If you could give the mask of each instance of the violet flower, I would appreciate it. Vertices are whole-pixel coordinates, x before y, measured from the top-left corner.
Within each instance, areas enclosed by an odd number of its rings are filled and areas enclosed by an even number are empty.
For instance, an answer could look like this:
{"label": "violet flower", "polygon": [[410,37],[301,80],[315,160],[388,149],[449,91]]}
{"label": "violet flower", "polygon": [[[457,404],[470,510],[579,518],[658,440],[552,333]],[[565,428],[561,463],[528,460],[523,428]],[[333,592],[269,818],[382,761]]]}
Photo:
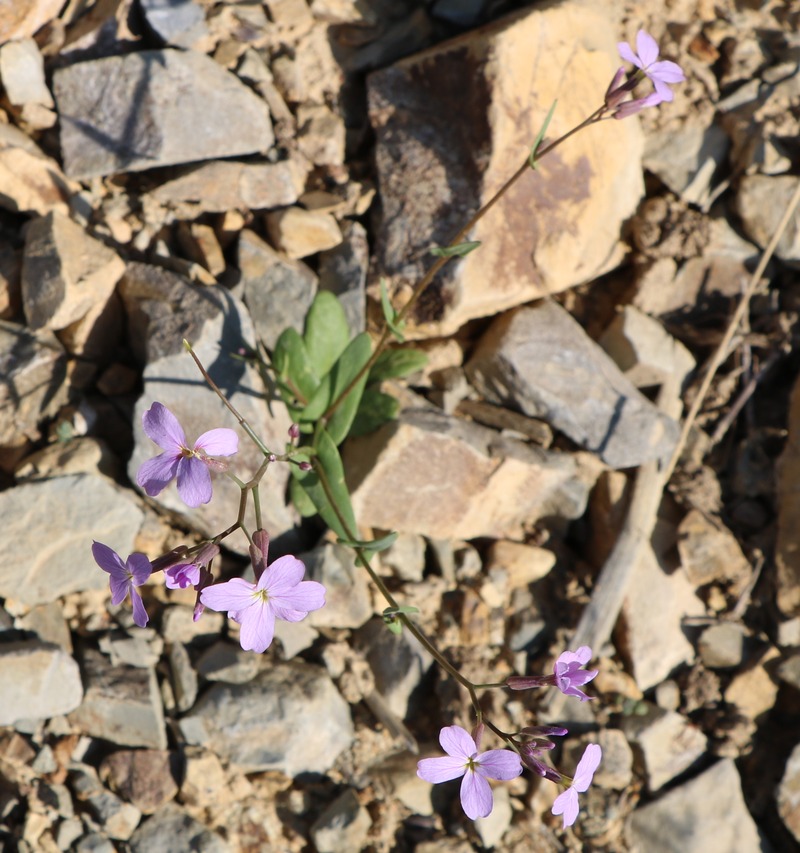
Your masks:
{"label": "violet flower", "polygon": [[143,553],[132,553],[124,563],[119,555],[106,545],[95,541],[92,546],[93,558],[100,568],[110,575],[110,586],[113,605],[119,605],[130,594],[133,610],[134,623],[140,627],[145,627],[149,619],[140,594],[135,588],[145,583],[152,573],[151,563]]}
{"label": "violet flower", "polygon": [[580,668],[592,659],[592,649],[587,646],[583,646],[574,652],[567,651],[561,654],[555,663],[553,675],[545,676],[512,676],[506,679],[506,685],[513,690],[522,690],[545,686],[556,686],[564,695],[574,696],[583,701],[589,701],[591,698],[578,688],[595,678],[598,670],[587,671]]}
{"label": "violet flower", "polygon": [[523,764],[538,775],[558,783],[562,777],[560,773],[541,760],[544,753],[555,748],[555,742],[550,739],[554,737],[562,737],[568,734],[568,729],[558,726],[533,726],[523,728],[519,734],[529,736],[531,741],[519,745],[519,752]]}
{"label": "violet flower", "polygon": [[571,785],[556,798],[551,810],[554,815],[563,815],[563,828],[570,826],[576,821],[579,811],[578,794],[586,791],[589,787],[602,756],[602,748],[596,744],[588,744],[577,766]]}
{"label": "violet flower", "polygon": [[172,565],[164,570],[166,588],[173,589],[184,589],[191,586],[196,587],[200,584],[203,574],[203,568],[209,566],[211,562],[220,552],[219,546],[213,543],[208,543],[202,547],[192,561],[186,560]]}
{"label": "violet flower", "polygon": [[225,428],[213,429],[204,433],[198,438],[193,447],[189,448],[184,432],[177,419],[163,404],[156,402],[143,414],[142,421],[145,434],[166,452],[143,463],[137,475],[137,482],[150,497],[157,496],[176,476],[178,493],[187,506],[194,508],[209,502],[212,496],[212,488],[209,467],[217,464],[210,456],[230,456],[238,452],[238,436],[233,430]]}
{"label": "violet flower", "polygon": [[488,816],[493,808],[493,795],[487,779],[509,780],[521,775],[522,763],[517,753],[504,749],[496,749],[481,753],[475,739],[464,729],[458,726],[450,726],[440,729],[439,741],[447,756],[419,760],[417,774],[423,780],[435,784],[463,777],[460,790],[460,798],[463,810],[470,819],[474,819]]}

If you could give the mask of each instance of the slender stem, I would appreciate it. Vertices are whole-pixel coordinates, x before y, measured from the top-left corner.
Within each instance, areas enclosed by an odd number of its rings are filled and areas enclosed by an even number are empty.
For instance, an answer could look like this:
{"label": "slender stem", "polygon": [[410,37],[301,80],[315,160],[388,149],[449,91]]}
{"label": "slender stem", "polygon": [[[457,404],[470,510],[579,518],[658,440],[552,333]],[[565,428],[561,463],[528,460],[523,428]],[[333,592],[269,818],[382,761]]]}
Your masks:
{"label": "slender stem", "polygon": [[504,681],[499,683],[476,683],[474,686],[479,689],[500,688],[504,688],[508,686]]}

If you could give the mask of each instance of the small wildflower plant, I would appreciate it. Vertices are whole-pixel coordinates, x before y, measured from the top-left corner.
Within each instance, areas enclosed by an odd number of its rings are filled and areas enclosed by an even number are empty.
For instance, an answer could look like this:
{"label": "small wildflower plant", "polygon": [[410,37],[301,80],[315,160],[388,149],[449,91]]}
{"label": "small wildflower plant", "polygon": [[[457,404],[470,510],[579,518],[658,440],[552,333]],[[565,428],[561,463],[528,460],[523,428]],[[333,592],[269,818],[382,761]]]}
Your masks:
{"label": "small wildflower plant", "polygon": [[[621,66],[608,85],[602,104],[575,128],[546,146],[542,141],[552,110],[523,164],[495,196],[469,220],[448,245],[430,250],[436,259],[400,309],[395,309],[382,286],[384,327],[376,342],[364,333],[351,338],[343,308],[333,294],[320,291],[310,307],[302,334],[291,328],[281,334],[269,360],[262,351],[239,353],[268,375],[294,420],[285,446],[279,453],[267,447],[214,383],[188,342],[183,342],[201,374],[263,456],[263,463],[244,480],[233,471],[240,437],[232,427],[213,424],[191,445],[175,415],[160,402],[153,402],[141,419],[145,433],[162,451],[141,465],[136,482],[149,497],[157,496],[176,479],[179,498],[192,509],[208,503],[213,499],[213,476],[227,476],[239,486],[242,495],[237,517],[229,527],[197,545],[181,546],[152,560],[142,553],[132,553],[125,561],[106,544],[95,542],[91,550],[97,565],[109,575],[112,604],[119,605],[130,596],[135,624],[144,627],[149,620],[139,588],[160,572],[168,590],[195,590],[194,620],[200,619],[206,608],[224,612],[240,626],[240,644],[246,650],[262,654],[272,645],[277,620],[297,622],[325,605],[324,585],[306,578],[303,562],[287,554],[268,564],[269,534],[262,526],[259,484],[274,463],[291,466],[291,499],[302,516],[319,515],[341,542],[349,546],[387,604],[383,618],[391,631],[408,630],[469,696],[476,723],[471,733],[457,724],[441,728],[438,741],[445,754],[418,760],[418,777],[435,785],[460,779],[460,803],[468,819],[486,818],[494,808],[491,782],[508,782],[526,770],[563,788],[551,808],[566,830],[579,817],[579,794],[587,791],[603,755],[599,744],[588,743],[572,777],[555,767],[551,759],[557,739],[569,735],[564,726],[532,724],[506,733],[485,717],[478,691],[493,689],[520,691],[549,688],[585,703],[593,698],[582,689],[594,679],[598,670],[585,669],[594,654],[587,645],[560,653],[550,674],[514,675],[499,683],[474,683],[452,664],[414,621],[415,608],[399,602],[370,564],[373,555],[391,544],[397,534],[361,541],[338,449],[345,437],[369,432],[397,415],[398,403],[379,389],[382,380],[410,375],[425,364],[425,355],[413,349],[389,349],[391,339],[403,341],[405,319],[444,264],[481,247],[467,238],[473,227],[526,171],[578,131],[606,118],[619,120],[673,99],[672,87],[686,79],[677,63],[659,58],[658,44],[642,29],[636,36],[636,50],[626,42],[618,44],[621,58],[637,69],[629,76]],[[217,579],[212,568],[224,539],[239,529],[247,536],[255,579]],[[252,500],[257,529],[244,528],[245,507]],[[481,740],[488,728],[499,747],[481,751]],[[634,90],[647,79],[654,88],[650,94],[634,99]]]}

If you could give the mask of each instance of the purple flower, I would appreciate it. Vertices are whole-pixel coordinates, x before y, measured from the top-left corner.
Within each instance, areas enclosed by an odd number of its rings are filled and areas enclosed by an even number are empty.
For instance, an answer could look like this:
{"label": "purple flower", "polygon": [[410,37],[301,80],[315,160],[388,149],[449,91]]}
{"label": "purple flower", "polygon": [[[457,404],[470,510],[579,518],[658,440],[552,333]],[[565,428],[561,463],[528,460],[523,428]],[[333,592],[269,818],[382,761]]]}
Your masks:
{"label": "purple flower", "polygon": [[471,819],[489,816],[493,807],[493,795],[487,779],[509,780],[521,775],[522,763],[517,753],[504,749],[497,749],[478,754],[477,741],[465,730],[457,725],[441,728],[439,742],[448,756],[419,760],[417,774],[423,780],[435,784],[463,777],[460,792],[461,803],[465,813]]}
{"label": "purple flower", "polygon": [[200,580],[200,566],[193,563],[183,563],[172,566],[164,571],[166,587],[170,589],[184,589],[197,584]]}
{"label": "purple flower", "polygon": [[649,105],[664,101],[668,102],[672,101],[674,96],[669,86],[685,81],[685,76],[681,68],[676,63],[669,61],[657,61],[659,53],[658,45],[654,38],[641,28],[637,33],[636,42],[637,52],[635,53],[627,42],[618,43],[618,51],[624,60],[632,63],[644,73],[653,83],[655,90],[655,94],[659,96],[657,101],[651,101]]}
{"label": "purple flower", "polygon": [[556,662],[554,669],[555,683],[559,690],[566,695],[575,696],[583,702],[592,699],[578,688],[594,679],[599,672],[595,670],[589,671],[580,669],[592,659],[592,649],[587,646],[583,646],[574,652],[566,651],[560,655]]}
{"label": "purple flower", "polygon": [[556,799],[551,810],[554,815],[563,815],[563,828],[570,826],[575,822],[579,811],[578,794],[586,791],[589,787],[602,756],[602,748],[596,744],[588,744],[578,764],[570,787],[559,795]]}
{"label": "purple flower", "polygon": [[163,404],[156,402],[143,414],[142,421],[145,434],[166,452],[143,463],[138,472],[137,482],[150,497],[157,496],[177,475],[177,487],[180,497],[188,506],[193,508],[209,502],[213,496],[209,466],[216,464],[210,456],[229,456],[238,452],[238,436],[233,430],[224,428],[213,429],[202,434],[192,448],[188,447],[184,432],[176,418]]}
{"label": "purple flower", "polygon": [[135,588],[145,583],[152,572],[151,564],[144,554],[133,552],[124,563],[119,555],[106,545],[95,541],[92,546],[92,554],[99,567],[110,575],[110,586],[112,597],[112,604],[119,605],[130,593],[133,609],[133,616],[135,624],[140,627],[145,627],[149,620],[141,596]]}
{"label": "purple flower", "polygon": [[562,778],[560,773],[541,760],[544,752],[549,751],[555,748],[555,743],[549,738],[565,736],[568,732],[567,728],[556,726],[533,726],[523,728],[520,733],[532,738],[532,740],[519,746],[520,756],[523,764],[538,775],[558,783]]}
{"label": "purple flower", "polygon": [[292,622],[301,621],[311,611],[321,608],[325,602],[325,589],[322,584],[312,581],[302,581],[306,568],[301,561],[289,555],[280,558],[266,568],[254,584],[239,578],[204,588],[200,594],[200,604],[218,611],[228,611],[228,616],[241,625],[240,643],[243,649],[263,653],[272,643],[276,618]]}

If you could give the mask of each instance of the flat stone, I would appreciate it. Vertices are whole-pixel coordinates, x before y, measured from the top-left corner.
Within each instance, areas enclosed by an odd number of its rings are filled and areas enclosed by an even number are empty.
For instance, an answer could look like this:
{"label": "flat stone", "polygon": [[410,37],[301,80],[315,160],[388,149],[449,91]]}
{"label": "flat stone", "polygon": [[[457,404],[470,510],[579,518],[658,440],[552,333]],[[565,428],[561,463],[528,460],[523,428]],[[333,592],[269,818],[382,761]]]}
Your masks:
{"label": "flat stone", "polygon": [[366,573],[361,566],[356,565],[352,549],[336,544],[326,544],[299,557],[307,566],[307,578],[323,584],[326,591],[326,602],[323,608],[309,613],[306,620],[311,627],[359,628],[373,615],[373,609],[369,583]]}
{"label": "flat stone", "polygon": [[698,640],[698,651],[704,666],[713,669],[738,667],[743,662],[745,654],[747,635],[743,627],[737,623],[729,622],[722,622],[704,630]]}
{"label": "flat stone", "polygon": [[115,840],[128,840],[140,822],[142,814],[134,805],[124,802],[117,796],[103,787],[94,769],[86,765],[77,765],[70,770],[70,783],[77,799],[85,804],[92,816],[100,825],[106,835]]}
{"label": "flat stone", "polygon": [[625,733],[619,729],[606,728],[597,733],[597,741],[602,749],[602,761],[593,779],[593,784],[597,784],[600,788],[616,790],[624,790],[630,785],[633,777],[633,764],[634,756]]}
{"label": "flat stone", "polygon": [[29,328],[60,330],[81,319],[94,307],[105,305],[125,269],[125,264],[114,251],[90,236],[77,223],[58,213],[52,212],[29,223],[26,233],[21,282],[23,306]]}
{"label": "flat stone", "polygon": [[120,172],[135,171],[186,162],[266,151],[274,142],[268,107],[257,95],[208,56],[197,52],[168,49],[143,51],[77,63],[57,70],[52,81],[61,121],[61,147],[67,175],[84,178]]}
{"label": "flat stone", "polygon": [[669,454],[677,441],[679,429],[677,423],[660,411],[634,387],[602,349],[588,337],[582,328],[565,309],[553,302],[544,301],[534,306],[509,312],[495,320],[479,342],[466,370],[473,384],[491,402],[510,405],[533,417],[542,418],[614,468],[634,467]]}
{"label": "flat stone", "polygon": [[30,104],[38,104],[53,108],[54,103],[49,90],[46,85],[43,60],[37,44],[32,38],[28,38],[8,42],[0,47],[0,77],[7,98],[12,105],[19,106]]}
{"label": "flat stone", "polygon": [[[106,588],[109,576],[97,566],[91,556],[90,546],[93,538],[104,543],[127,558],[143,518],[142,510],[130,494],[105,478],[82,475],[73,475],[20,485],[0,493],[0,512],[8,538],[0,556],[0,596],[13,598],[29,606],[48,603],[73,592]],[[53,571],[54,560],[71,568],[68,572]],[[47,531],[46,548],[42,544],[41,531]]]}
{"label": "flat stone", "polygon": [[81,702],[83,691],[78,665],[61,647],[37,640],[24,640],[0,644],[0,681],[3,685],[3,702],[0,706],[0,726],[13,725],[16,721],[24,719],[44,719],[67,713],[75,709]]}
{"label": "flat stone", "polygon": [[68,654],[72,654],[73,648],[69,626],[64,617],[62,605],[55,601],[34,608],[24,615],[15,620],[15,626],[23,630],[34,633],[39,640],[59,646]]}
{"label": "flat stone", "polygon": [[120,750],[105,758],[101,766],[101,777],[107,781],[113,790],[145,814],[152,814],[174,798],[179,793],[174,774],[172,753],[165,750],[147,750]]}
{"label": "flat stone", "polygon": [[296,206],[269,212],[266,217],[267,230],[273,244],[291,258],[297,259],[307,257],[318,252],[332,248],[342,243],[342,234],[336,221],[332,215],[305,210]]}
{"label": "flat stone", "polygon": [[380,552],[380,563],[383,569],[390,571],[400,580],[412,583],[422,581],[424,575],[426,543],[423,537],[416,534],[399,533],[392,545],[385,550]]}
{"label": "flat stone", "polygon": [[470,539],[481,536],[522,539],[524,527],[549,514],[575,518],[582,515],[594,475],[582,468],[576,456],[545,451],[502,438],[498,433],[432,409],[407,409],[398,418],[370,434],[348,442],[342,454],[356,514],[361,524],[382,529],[416,533],[435,539]]}
{"label": "flat stone", "polygon": [[189,48],[208,36],[209,32],[205,22],[205,13],[203,7],[191,0],[142,0],[140,6],[148,25],[163,42],[176,47]]}
{"label": "flat stone", "polygon": [[141,825],[128,841],[132,853],[191,853],[196,850],[205,853],[229,853],[231,847],[221,836],[205,827],[177,805],[170,803],[161,809]]}
{"label": "flat stone", "polygon": [[532,545],[502,540],[492,543],[487,553],[485,567],[485,571],[490,577],[496,572],[503,572],[509,589],[525,587],[547,576],[556,563],[556,554],[550,550]]}
{"label": "flat stone", "polygon": [[778,652],[774,648],[768,647],[757,660],[751,662],[747,668],[737,673],[725,690],[724,695],[725,701],[736,706],[740,714],[752,720],[756,720],[771,710],[775,704],[778,693],[778,684],[771,673],[772,667],[766,665],[778,658]]}
{"label": "flat stone", "polygon": [[783,775],[777,790],[777,808],[782,821],[798,842],[800,842],[800,744],[793,749],[793,750],[786,764]]}
{"label": "flat stone", "polygon": [[310,828],[310,834],[316,849],[320,853],[347,853],[363,849],[372,821],[366,809],[360,804],[355,791],[349,787],[341,794],[319,815]]}
{"label": "flat stone", "polygon": [[[597,108],[597,80],[611,80],[618,64],[615,27],[602,9],[572,2],[535,6],[403,60],[368,76],[369,117],[376,135],[376,161],[383,217],[376,248],[378,273],[388,276],[390,290],[414,284],[430,265],[429,246],[447,244],[477,208],[486,203],[523,162],[554,100],[559,102],[546,135],[556,139]],[[643,192],[641,165],[643,141],[637,122],[602,122],[543,159],[537,171],[528,170],[468,236],[482,247],[445,269],[417,308],[412,336],[445,336],[475,317],[485,316],[593,279],[617,265],[621,258],[620,233],[623,222],[633,213]],[[464,100],[464,80],[471,80],[471,98]],[[421,133],[419,115],[427,116]]]}
{"label": "flat stone", "polygon": [[635,810],[628,825],[628,840],[640,850],[657,850],[661,853],[707,853],[712,850],[751,853],[764,849],[757,827],[747,807],[742,794],[740,778],[733,760],[722,760],[692,780],[670,791],[656,801]]}
{"label": "flat stone", "polygon": [[276,251],[251,230],[245,229],[240,234],[238,246],[238,264],[244,289],[244,296],[258,336],[269,350],[273,350],[280,334],[287,328],[291,327],[302,333],[306,315],[317,291],[317,277],[309,267],[300,261],[283,256]]}
{"label": "flat stone", "polygon": [[82,661],[81,669],[85,686],[83,703],[70,716],[70,722],[83,733],[125,746],[150,748],[164,750],[167,744],[162,704],[155,670],[120,665],[114,667],[98,652],[87,651]]}
{"label": "flat stone", "polygon": [[[736,198],[736,209],[741,219],[744,230],[748,237],[759,246],[763,248],[769,243],[797,186],[797,179],[794,175],[772,176],[755,174],[743,176],[739,183],[739,189]],[[785,261],[800,261],[800,214],[796,209],[775,250],[776,256]]]}
{"label": "flat stone", "polygon": [[750,565],[734,535],[719,519],[713,519],[696,509],[691,509],[678,527],[678,540],[677,544],[682,566],[690,582],[697,587],[715,581],[729,581],[740,585],[748,580],[752,571]]}
{"label": "flat stone", "polygon": [[189,606],[174,605],[168,607],[163,611],[161,619],[161,633],[166,644],[175,643],[187,644],[198,638],[209,638],[220,633],[227,619],[225,614],[206,609],[201,619],[195,623],[193,616],[193,607]]}
{"label": "flat stone", "polygon": [[63,0],[13,0],[13,2],[3,3],[0,7],[0,43],[15,39],[20,39],[34,35],[38,30],[57,16],[63,7]]}
{"label": "flat stone", "polygon": [[174,642],[169,646],[168,658],[170,670],[170,681],[177,711],[184,712],[190,710],[196,700],[198,692],[198,675],[194,668],[186,647],[180,642]]}
{"label": "flat stone", "polygon": [[244,684],[252,680],[262,670],[264,662],[262,656],[241,649],[238,645],[220,640],[204,651],[197,661],[195,667],[198,674],[210,681],[234,684]]}
{"label": "flat stone", "polygon": [[291,777],[304,773],[325,773],[332,767],[339,754],[350,745],[353,737],[353,726],[348,705],[323,669],[305,663],[293,662],[271,666],[245,685],[216,684],[200,698],[191,715],[182,718],[178,724],[188,743],[205,746],[244,772],[279,770]]}

